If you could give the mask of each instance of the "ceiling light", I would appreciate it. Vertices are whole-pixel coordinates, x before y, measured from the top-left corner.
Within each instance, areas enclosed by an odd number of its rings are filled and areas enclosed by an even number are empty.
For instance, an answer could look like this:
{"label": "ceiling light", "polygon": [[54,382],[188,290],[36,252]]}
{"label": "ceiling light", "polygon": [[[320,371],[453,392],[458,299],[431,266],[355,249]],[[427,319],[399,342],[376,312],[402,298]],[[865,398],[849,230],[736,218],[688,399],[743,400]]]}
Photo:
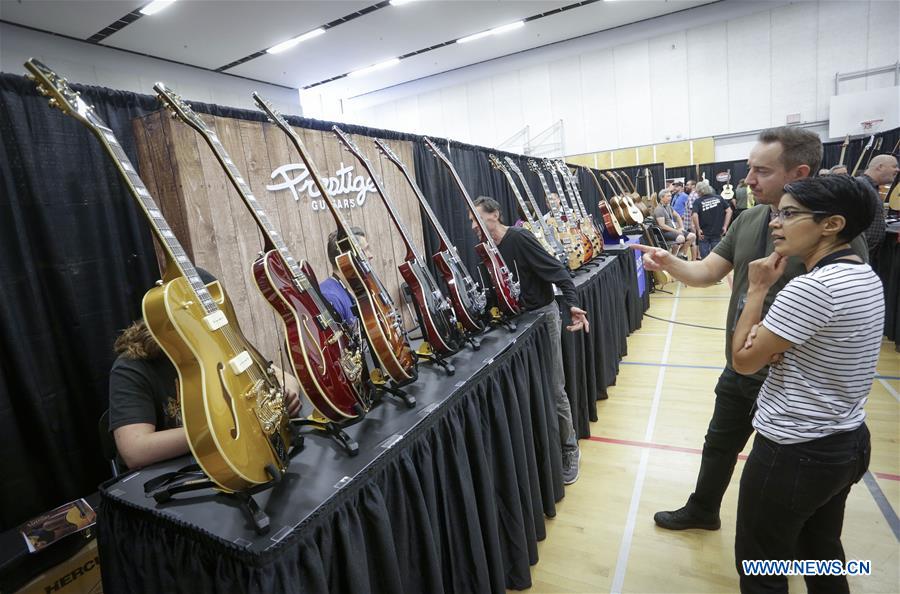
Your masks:
{"label": "ceiling light", "polygon": [[266,53],[274,54],[282,52],[293,47],[302,42],[319,36],[325,33],[325,29],[320,27],[303,34],[299,36],[280,43],[268,49]]}
{"label": "ceiling light", "polygon": [[377,70],[392,66],[400,62],[400,58],[394,58],[373,65],[368,67],[357,70],[349,73],[348,76],[355,77],[365,75]]}
{"label": "ceiling light", "polygon": [[523,27],[526,23],[523,21],[518,21],[516,22],[496,27],[492,29],[464,37],[457,40],[457,43],[465,43],[486,37],[491,35],[500,34]]}
{"label": "ceiling light", "polygon": [[414,1],[416,0],[390,0],[390,4],[394,6],[400,6]]}
{"label": "ceiling light", "polygon": [[176,1],[174,0],[155,0],[142,8],[141,7],[140,12],[145,15],[152,15],[164,9]]}

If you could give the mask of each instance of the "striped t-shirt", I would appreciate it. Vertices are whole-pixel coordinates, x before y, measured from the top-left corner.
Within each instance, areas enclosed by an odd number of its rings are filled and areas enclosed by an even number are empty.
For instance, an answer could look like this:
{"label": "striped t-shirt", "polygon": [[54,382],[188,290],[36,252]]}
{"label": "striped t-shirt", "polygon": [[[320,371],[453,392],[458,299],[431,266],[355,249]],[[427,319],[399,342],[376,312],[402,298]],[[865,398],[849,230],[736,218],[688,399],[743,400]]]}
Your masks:
{"label": "striped t-shirt", "polygon": [[865,419],[864,406],[873,381],[884,327],[884,300],[882,282],[869,265],[836,262],[792,279],[778,294],[763,321],[764,327],[795,345],[784,353],[783,362],[769,367],[769,373],[759,393],[753,425],[760,434],[780,444],[802,443],[859,427]]}

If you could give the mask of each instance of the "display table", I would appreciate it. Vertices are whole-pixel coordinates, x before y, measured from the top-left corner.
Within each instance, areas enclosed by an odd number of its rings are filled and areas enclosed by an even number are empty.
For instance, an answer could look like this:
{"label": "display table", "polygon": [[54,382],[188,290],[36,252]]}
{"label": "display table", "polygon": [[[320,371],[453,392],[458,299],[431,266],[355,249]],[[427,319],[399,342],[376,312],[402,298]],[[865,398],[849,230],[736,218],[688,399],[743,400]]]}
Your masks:
{"label": "display table", "polygon": [[[578,297],[591,325],[590,333],[564,331],[562,337],[563,357],[566,380],[566,389],[570,402],[576,434],[581,440],[590,437],[590,423],[597,421],[596,402],[607,398],[607,387],[614,385],[621,358],[627,353],[627,336],[641,325],[642,314],[649,306],[649,296],[639,292],[633,251],[627,248],[607,248],[601,260],[576,271],[574,280]],[[563,312],[563,324],[568,325],[568,312]]]}
{"label": "display table", "polygon": [[885,296],[885,327],[884,334],[890,340],[894,341],[896,350],[900,351],[900,222],[888,226],[887,233],[878,253],[878,273],[883,283]]}
{"label": "display table", "polygon": [[186,465],[187,457],[159,464],[102,485],[98,529],[105,592],[500,592],[530,587],[530,565],[537,562],[537,541],[545,537],[544,516],[555,516],[555,504],[563,495],[560,448],[553,397],[549,393],[544,353],[549,342],[547,318],[529,312],[518,318],[516,333],[497,328],[484,337],[480,352],[467,349],[453,358],[457,375],[450,377],[423,364],[418,381],[407,388],[419,403],[413,410],[389,399],[371,411],[367,420],[346,430],[359,442],[360,455],[350,459],[325,438],[310,437],[280,483],[255,498],[271,520],[270,533],[258,537],[233,499],[210,491],[177,495],[175,500],[161,506],[143,495],[145,481]]}

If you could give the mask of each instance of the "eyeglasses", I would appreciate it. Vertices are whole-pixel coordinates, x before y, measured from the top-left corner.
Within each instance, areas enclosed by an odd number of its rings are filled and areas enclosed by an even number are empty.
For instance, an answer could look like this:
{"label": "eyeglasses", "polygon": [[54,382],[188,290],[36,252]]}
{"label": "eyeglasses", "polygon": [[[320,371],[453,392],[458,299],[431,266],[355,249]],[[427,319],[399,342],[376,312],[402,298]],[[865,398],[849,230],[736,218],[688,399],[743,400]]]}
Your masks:
{"label": "eyeglasses", "polygon": [[781,209],[776,212],[775,218],[782,224],[787,220],[795,219],[799,215],[825,215],[832,214],[826,211],[816,211],[800,210],[789,208],[785,209]]}

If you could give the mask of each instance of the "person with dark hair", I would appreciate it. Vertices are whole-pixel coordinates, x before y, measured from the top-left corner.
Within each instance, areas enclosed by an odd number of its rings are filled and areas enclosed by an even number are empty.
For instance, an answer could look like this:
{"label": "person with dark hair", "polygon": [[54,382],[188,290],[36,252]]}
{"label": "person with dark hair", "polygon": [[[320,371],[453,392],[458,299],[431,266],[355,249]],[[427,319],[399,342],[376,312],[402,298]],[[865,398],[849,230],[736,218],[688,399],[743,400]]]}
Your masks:
{"label": "person with dark hair", "polygon": [[[109,430],[113,435],[118,456],[128,468],[134,469],[189,453],[189,447],[186,434],[182,426],[179,393],[178,372],[154,338],[143,320],[138,320],[122,331],[115,341],[114,350],[118,356],[111,369],[109,383]],[[288,411],[292,416],[300,412],[299,383],[292,375],[277,369],[277,376],[283,380],[288,402]],[[201,279],[206,285],[216,280],[214,276],[200,268],[196,268]]]}
{"label": "person with dark hair", "polygon": [[[354,299],[340,280],[336,259],[341,253],[337,244],[338,231],[334,231],[329,235],[327,243],[327,256],[332,268],[331,276],[320,282],[319,287],[321,293],[329,302],[348,328],[357,328],[357,318],[353,311]],[[349,229],[356,237],[357,242],[367,258],[371,261],[375,258],[371,253],[366,235],[362,229],[354,226]]]}
{"label": "person with dark hair", "polygon": [[[748,158],[749,171],[746,180],[758,204],[747,210],[732,225],[722,240],[705,259],[688,263],[671,256],[668,251],[641,245],[632,247],[644,251],[643,262],[647,271],[663,270],[690,286],[709,286],[724,278],[733,269],[733,285],[726,322],[726,365],[715,388],[715,407],[705,438],[696,486],[686,505],[674,511],[660,511],[654,515],[654,521],[662,528],[677,530],[693,528],[716,530],[721,526],[719,514],[722,499],[730,482],[738,457],[752,433],[751,412],[766,374],[765,367],[754,373],[742,374],[733,368],[731,347],[735,323],[744,307],[749,286],[748,263],[773,253],[774,245],[768,229],[770,221],[777,216],[784,186],[789,183],[807,177],[818,170],[822,157],[822,144],[817,134],[801,128],[781,127],[762,131]],[[789,280],[806,272],[801,260],[792,256],[785,265],[785,272],[769,289],[763,303],[763,314]],[[852,240],[852,248],[860,257],[867,254],[863,238],[857,237]]]}
{"label": "person with dark hair", "polygon": [[[865,182],[838,174],[788,183],[774,219],[769,223],[775,252],[749,264],[747,298],[730,346],[735,371],[751,375],[770,363],[768,375],[760,389],[752,425],[758,431],[741,477],[734,554],[743,593],[787,591],[786,575],[748,575],[743,569],[742,560],[845,560],[841,537],[845,502],[851,488],[867,471],[870,455],[870,435],[865,423],[865,407],[878,362],[885,311],[882,282],[872,268],[851,250],[849,242],[868,227],[876,213]],[[765,316],[762,309],[770,288],[784,275],[789,256],[802,262],[807,273],[796,276],[778,293]],[[849,592],[846,576],[805,576],[808,592]]]}
{"label": "person with dark hair", "polygon": [[[579,307],[577,295],[569,273],[560,262],[544,250],[533,234],[521,227],[508,227],[502,223],[500,206],[495,199],[485,196],[480,196],[473,202],[491,238],[496,244],[507,265],[518,278],[521,290],[519,300],[524,309],[548,314],[551,326],[550,367],[551,379],[550,383],[554,392],[562,451],[564,484],[572,484],[577,480],[580,466],[580,453],[573,425],[570,405],[565,389],[565,381],[561,345],[561,317],[554,293],[554,284],[562,292],[563,300],[569,311],[572,323],[567,328],[571,333],[582,329],[587,333],[590,327],[585,311]],[[470,213],[473,230],[477,236],[481,234],[481,228]]]}

